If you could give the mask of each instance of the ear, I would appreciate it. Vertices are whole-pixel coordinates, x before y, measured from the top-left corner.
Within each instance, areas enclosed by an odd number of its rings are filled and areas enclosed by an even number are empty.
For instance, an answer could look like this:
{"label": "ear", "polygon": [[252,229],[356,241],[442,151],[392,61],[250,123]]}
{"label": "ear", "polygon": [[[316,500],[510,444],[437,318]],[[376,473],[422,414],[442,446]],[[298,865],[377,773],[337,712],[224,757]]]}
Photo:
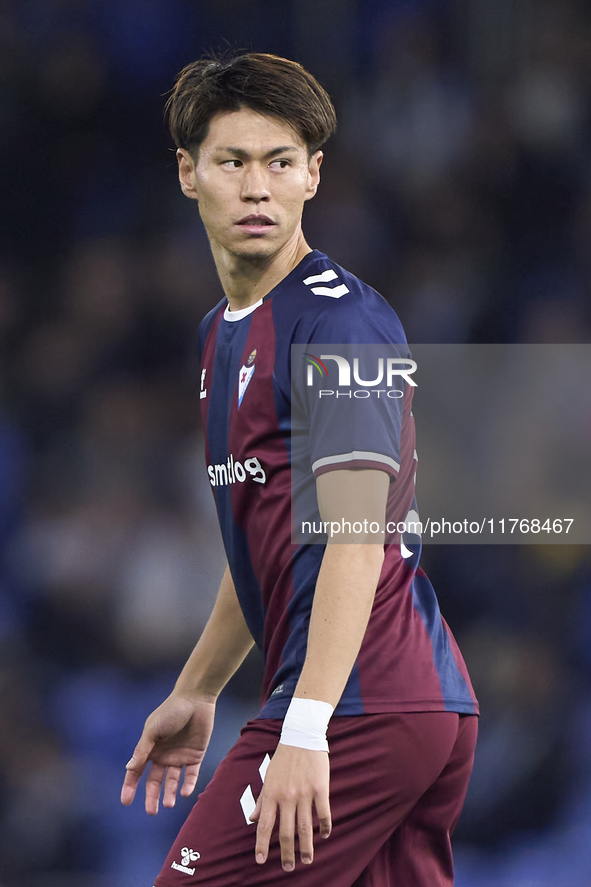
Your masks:
{"label": "ear", "polygon": [[179,148],[176,153],[178,163],[179,177],[179,181],[184,195],[189,198],[198,200],[195,185],[195,161],[189,152],[185,149]]}
{"label": "ear", "polygon": [[324,156],[322,151],[318,150],[310,157],[308,165],[308,183],[305,200],[309,200],[315,196],[320,180],[320,167]]}

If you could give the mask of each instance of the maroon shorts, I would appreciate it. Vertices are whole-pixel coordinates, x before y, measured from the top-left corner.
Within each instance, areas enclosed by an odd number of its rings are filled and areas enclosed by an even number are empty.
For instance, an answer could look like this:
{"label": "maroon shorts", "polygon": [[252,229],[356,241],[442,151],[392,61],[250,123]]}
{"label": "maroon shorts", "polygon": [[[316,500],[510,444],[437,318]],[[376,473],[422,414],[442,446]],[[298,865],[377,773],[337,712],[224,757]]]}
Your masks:
{"label": "maroon shorts", "polygon": [[446,887],[453,884],[453,867],[450,837],[461,811],[473,763],[478,718],[449,712],[401,713],[332,718],[328,732],[331,770],[330,795],[333,830],[327,841],[315,836],[314,862],[303,866],[296,852],[296,869],[288,874],[281,869],[278,836],[275,828],[267,862],[259,866],[254,857],[256,825],[246,822],[262,786],[266,756],[273,756],[283,721],[262,719],[249,722],[188,816],[155,883],[155,887],[186,887],[203,884],[212,887],[259,887],[286,883],[294,887]]}

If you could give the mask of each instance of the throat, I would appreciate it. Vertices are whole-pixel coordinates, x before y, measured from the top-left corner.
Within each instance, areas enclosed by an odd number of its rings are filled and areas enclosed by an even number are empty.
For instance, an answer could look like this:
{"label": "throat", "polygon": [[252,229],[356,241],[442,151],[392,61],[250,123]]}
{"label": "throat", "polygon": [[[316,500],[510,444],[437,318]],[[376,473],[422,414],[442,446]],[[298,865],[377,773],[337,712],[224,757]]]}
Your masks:
{"label": "throat", "polygon": [[263,298],[289,274],[311,250],[302,238],[302,244],[298,244],[299,249],[283,249],[272,256],[262,255],[231,255],[227,252],[222,256],[214,256],[220,280],[228,301],[230,311],[240,310],[251,306]]}

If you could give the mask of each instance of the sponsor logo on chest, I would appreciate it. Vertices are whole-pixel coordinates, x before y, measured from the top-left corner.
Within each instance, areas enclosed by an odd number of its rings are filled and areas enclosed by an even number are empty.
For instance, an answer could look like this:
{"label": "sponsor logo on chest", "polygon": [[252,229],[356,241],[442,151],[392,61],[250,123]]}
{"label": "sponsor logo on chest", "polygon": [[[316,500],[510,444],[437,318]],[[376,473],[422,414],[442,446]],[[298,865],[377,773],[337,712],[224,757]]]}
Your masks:
{"label": "sponsor logo on chest", "polygon": [[212,487],[222,486],[235,483],[244,483],[249,476],[256,483],[264,484],[267,479],[266,473],[257,457],[249,457],[242,462],[236,460],[231,453],[225,463],[208,465],[207,468]]}

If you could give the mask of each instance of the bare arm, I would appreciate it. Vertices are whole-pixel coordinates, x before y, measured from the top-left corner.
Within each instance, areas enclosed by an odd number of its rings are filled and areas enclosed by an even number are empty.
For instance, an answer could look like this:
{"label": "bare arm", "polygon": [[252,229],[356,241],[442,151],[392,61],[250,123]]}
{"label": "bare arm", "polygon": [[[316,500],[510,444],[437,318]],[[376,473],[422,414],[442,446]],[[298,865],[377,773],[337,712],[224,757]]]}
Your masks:
{"label": "bare arm", "polygon": [[173,692],[216,700],[219,694],[239,667],[254,644],[252,636],[246,624],[236,593],[229,567],[226,567],[211,615],[197,644],[180,674]]}
{"label": "bare arm", "polygon": [[153,815],[158,811],[160,793],[164,782],[164,806],[174,806],[183,766],[185,773],[181,794],[187,797],[194,790],[203,758],[212,732],[217,697],[244,659],[254,643],[243,616],[229,570],[226,568],[211,616],[196,646],[184,667],[171,694],[147,719],[141,737],[129,762],[121,796],[122,803],[128,805],[133,801],[141,775],[151,760],[151,767],[146,783],[146,811]]}
{"label": "bare arm", "polygon": [[[356,534],[346,541],[332,542],[327,545],[316,585],[308,638],[307,655],[294,696],[329,702],[334,707],[339,701],[356,659],[367,627],[384,559],[383,534],[363,537]],[[280,821],[279,830],[283,868],[289,872],[295,865],[294,843],[295,823],[297,818],[301,860],[306,864],[313,861],[312,806],[316,808],[322,837],[328,837],[331,829],[329,798],[329,766],[327,753],[280,744],[267,771],[264,787],[252,818],[258,820],[256,858],[261,864],[267,858],[270,835],[277,815]],[[383,529],[390,478],[384,471],[369,470],[365,471],[334,471],[321,476],[317,483],[319,505],[322,519],[376,522]]]}
{"label": "bare arm", "polygon": [[340,534],[329,540],[322,563],[316,586],[310,624],[306,659],[294,695],[328,702],[334,707],[338,703],[357,657],[367,626],[384,559],[384,535],[383,531],[390,478],[385,472],[374,470],[334,471],[321,475],[317,482],[318,501],[322,521],[340,521],[376,523],[382,530],[377,534]]}
{"label": "bare arm", "polygon": [[309,631],[306,660],[294,694],[298,697],[328,701],[334,708],[339,701],[356,659],[365,633],[383,563],[384,552],[382,545],[344,544],[327,545],[317,583]]}

